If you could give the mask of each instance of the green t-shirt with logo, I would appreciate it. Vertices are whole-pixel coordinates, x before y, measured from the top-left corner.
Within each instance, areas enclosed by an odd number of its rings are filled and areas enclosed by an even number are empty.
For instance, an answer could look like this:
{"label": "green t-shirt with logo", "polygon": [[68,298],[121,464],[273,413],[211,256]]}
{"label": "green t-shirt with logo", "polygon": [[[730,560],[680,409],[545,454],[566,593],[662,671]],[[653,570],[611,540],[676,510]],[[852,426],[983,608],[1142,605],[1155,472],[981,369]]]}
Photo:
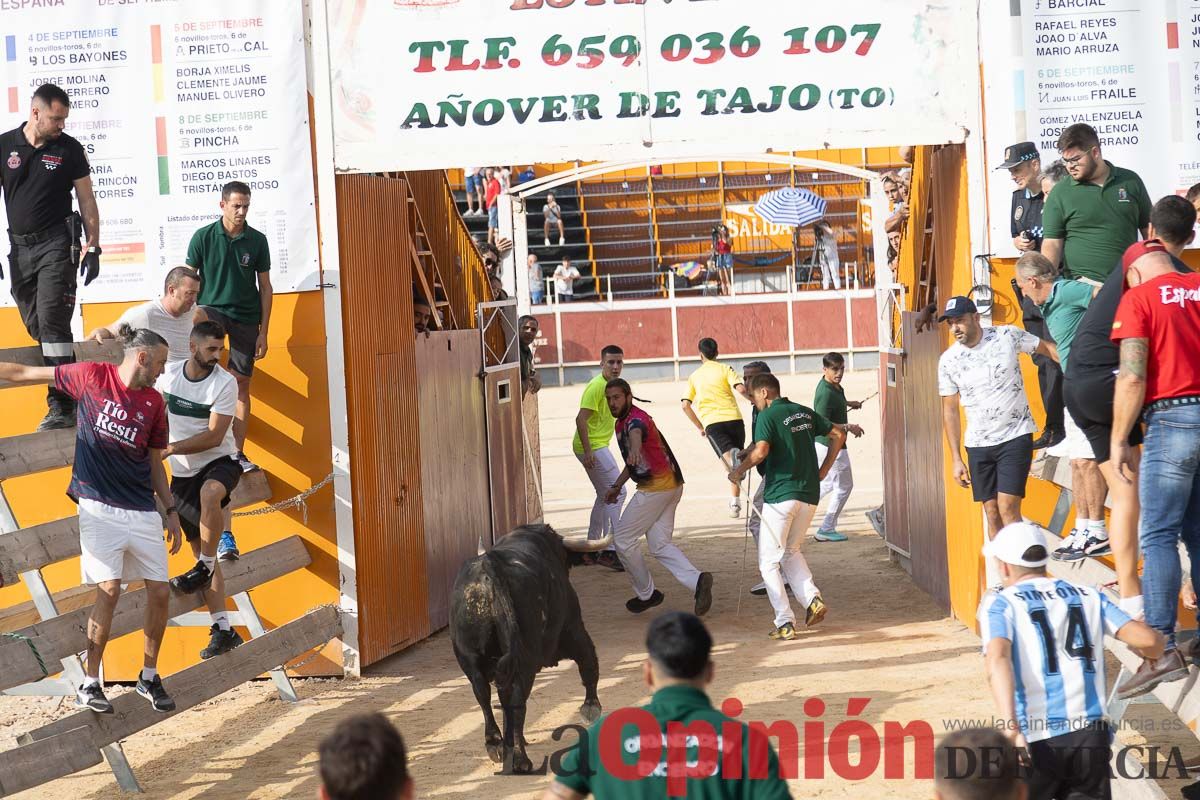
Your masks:
{"label": "green t-shirt with logo", "polygon": [[[605,389],[608,381],[601,372],[586,384],[580,404],[580,409],[587,409],[593,412],[588,419],[587,426],[590,446],[593,451],[607,448],[612,440],[615,428],[615,419],[612,415],[605,397]],[[584,451],[578,431],[576,431],[573,441],[573,450],[575,454],[582,455]]]}
{"label": "green t-shirt with logo", "polygon": [[815,448],[815,437],[827,435],[833,427],[830,421],[813,410],[780,396],[759,413],[754,434],[754,442],[767,442],[770,451],[764,462],[765,470],[764,503],[778,503],[794,500],[816,505],[820,498],[819,466]]}
{"label": "green t-shirt with logo", "polygon": [[1060,278],[1052,284],[1051,291],[1046,301],[1039,309],[1056,344],[1061,369],[1065,372],[1070,351],[1077,328],[1091,302],[1096,290],[1093,285],[1070,279]]}
{"label": "green t-shirt with logo", "polygon": [[[843,387],[821,378],[817,386],[814,398],[813,410],[833,423],[845,425],[848,421],[848,407]],[[827,447],[829,446],[828,435],[816,436],[815,441]]]}
{"label": "green t-shirt with logo", "polygon": [[[655,692],[649,704],[639,709],[623,709],[599,719],[555,767],[556,780],[575,791],[602,800],[661,800],[668,797],[667,748],[662,745],[668,722],[677,722],[688,728],[683,735],[696,737],[694,743],[686,747],[687,761],[694,764],[698,761],[700,740],[705,742],[707,752],[718,754],[714,760],[714,773],[706,777],[681,778],[677,796],[695,800],[774,800],[791,797],[786,783],[779,775],[778,757],[762,733],[752,734],[750,727],[721,713],[713,707],[707,695],[699,689],[684,685],[662,687]],[[740,728],[742,758],[740,777],[725,778],[722,748],[736,746],[732,739],[727,745],[724,740],[725,726]],[[619,734],[605,750],[602,745],[608,725],[622,725]],[[629,769],[629,777],[614,775],[614,769]],[[644,760],[641,769],[645,777],[637,777],[634,770],[639,768],[639,758]],[[580,757],[586,748],[587,768],[581,768]],[[644,722],[640,732],[636,722],[638,717]],[[752,762],[751,738],[755,741]],[[619,764],[607,760],[621,758]]]}
{"label": "green t-shirt with logo", "polygon": [[1063,265],[1070,277],[1083,277],[1103,282],[1120,261],[1125,249],[1138,240],[1140,230],[1148,225],[1152,202],[1140,177],[1132,171],[1109,164],[1110,173],[1102,187],[1092,183],[1081,183],[1069,177],[1059,182],[1046,197],[1043,213],[1043,238],[1063,240]]}
{"label": "green t-shirt with logo", "polygon": [[265,235],[247,224],[239,235],[231,238],[224,229],[222,220],[218,219],[215,223],[200,228],[193,235],[187,251],[186,263],[200,272],[201,286],[197,303],[202,306],[210,306],[233,319],[246,324],[261,324],[261,303],[257,276],[270,270],[271,263],[268,243]]}

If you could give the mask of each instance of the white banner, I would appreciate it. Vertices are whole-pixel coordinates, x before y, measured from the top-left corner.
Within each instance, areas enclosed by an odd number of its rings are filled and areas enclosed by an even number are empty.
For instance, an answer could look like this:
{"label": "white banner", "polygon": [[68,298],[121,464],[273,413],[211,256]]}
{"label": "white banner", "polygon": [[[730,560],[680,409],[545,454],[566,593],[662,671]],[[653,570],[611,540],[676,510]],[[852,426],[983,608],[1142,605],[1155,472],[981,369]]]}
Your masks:
{"label": "white banner", "polygon": [[1058,158],[1056,142],[1063,129],[1080,121],[1094,126],[1101,140],[1104,159],[1140,174],[1153,201],[1169,193],[1181,194],[1200,180],[1200,0],[1020,0],[1012,8],[1008,2],[985,2],[981,28],[993,34],[982,36],[991,248],[994,255],[1017,258],[1009,224],[1013,185],[1006,171],[992,171],[1003,159],[1004,147],[1022,141],[1033,141],[1039,149],[1043,168]]}
{"label": "white banner", "polygon": [[[220,218],[220,188],[230,179],[249,183],[253,194],[248,223],[268,236],[273,286],[277,292],[316,288],[318,263],[301,3],[291,0],[185,0],[169,3],[130,5],[77,0],[46,0],[35,3],[13,3],[4,16],[0,85],[7,87],[8,130],[27,120],[33,90],[47,81],[63,88],[73,101],[66,129],[88,152],[101,220],[101,274],[89,287],[78,285],[80,302],[130,301],[160,296],[164,273],[182,263],[193,231]],[[13,305],[6,276],[0,283],[0,304]]]}
{"label": "white banner", "polygon": [[793,150],[962,141],[977,112],[978,95],[975,3],[926,0],[845,0],[833,4],[772,0],[442,0],[329,0],[337,169],[362,172],[488,164],[669,157],[772,149]]}

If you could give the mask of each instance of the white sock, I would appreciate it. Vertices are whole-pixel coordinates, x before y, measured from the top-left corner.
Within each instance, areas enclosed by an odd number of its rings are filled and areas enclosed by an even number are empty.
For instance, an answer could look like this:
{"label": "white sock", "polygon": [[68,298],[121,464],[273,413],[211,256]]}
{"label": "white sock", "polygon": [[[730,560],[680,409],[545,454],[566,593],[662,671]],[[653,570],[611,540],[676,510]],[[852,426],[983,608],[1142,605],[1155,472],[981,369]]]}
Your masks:
{"label": "white sock", "polygon": [[100,681],[98,677],[85,676],[82,684],[84,687],[91,686],[100,686]]}
{"label": "white sock", "polygon": [[158,674],[157,668],[153,667],[143,667],[140,676],[142,680],[148,682],[153,681]]}
{"label": "white sock", "polygon": [[212,622],[217,625],[220,630],[225,631],[229,631],[231,628],[229,620],[228,612],[222,611],[223,612],[211,613],[210,616]]}
{"label": "white sock", "polygon": [[1090,526],[1094,524],[1094,521],[1083,518],[1076,518],[1074,529],[1080,531],[1085,531],[1090,529]]}
{"label": "white sock", "polygon": [[985,582],[986,580],[985,590],[1002,585],[1002,580],[1000,575],[999,560],[992,556],[985,556]]}
{"label": "white sock", "polygon": [[1119,600],[1118,607],[1133,619],[1139,621],[1144,621],[1144,599],[1142,595],[1132,596],[1133,597],[1122,598]]}
{"label": "white sock", "polygon": [[216,556],[207,556],[202,553],[199,557],[199,561],[205,565],[211,573],[215,570]]}
{"label": "white sock", "polygon": [[1094,534],[1098,538],[1104,539],[1108,537],[1108,533],[1105,521],[1102,519],[1097,520],[1090,520],[1088,523],[1088,530]]}

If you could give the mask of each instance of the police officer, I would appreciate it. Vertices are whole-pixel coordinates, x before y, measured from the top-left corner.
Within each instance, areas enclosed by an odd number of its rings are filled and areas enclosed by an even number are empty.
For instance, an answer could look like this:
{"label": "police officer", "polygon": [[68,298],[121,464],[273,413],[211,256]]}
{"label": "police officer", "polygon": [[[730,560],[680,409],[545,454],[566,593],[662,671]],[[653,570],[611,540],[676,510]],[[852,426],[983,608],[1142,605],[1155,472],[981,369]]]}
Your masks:
{"label": "police officer", "polygon": [[[1010,230],[1015,248],[1021,252],[1040,251],[1042,240],[1042,215],[1045,199],[1042,189],[1040,155],[1035,144],[1027,141],[1006,147],[1004,162],[996,169],[1007,169],[1017,188],[1012,195],[1010,218]],[[1039,355],[1033,359],[1038,368],[1039,384],[1046,414],[1046,424],[1042,434],[1034,442],[1034,449],[1053,447],[1065,438],[1064,418],[1063,377],[1061,369],[1053,360]],[[1047,341],[1052,341],[1041,314],[1036,305],[1018,290],[1013,282],[1023,313],[1023,325],[1027,331]]]}
{"label": "police officer", "polygon": [[[99,214],[90,176],[90,166],[82,144],[63,131],[70,109],[70,98],[60,87],[47,83],[35,90],[28,122],[0,136],[0,182],[5,202],[11,248],[9,259],[11,291],[29,335],[40,343],[45,366],[54,366],[74,361],[71,320],[74,310],[77,281],[75,269],[78,265],[86,287],[99,273]],[[75,423],[75,402],[53,386],[48,391],[48,412],[37,430],[74,427]],[[87,235],[86,252],[79,258],[80,221]],[[72,213],[71,189],[75,189],[81,213]]]}

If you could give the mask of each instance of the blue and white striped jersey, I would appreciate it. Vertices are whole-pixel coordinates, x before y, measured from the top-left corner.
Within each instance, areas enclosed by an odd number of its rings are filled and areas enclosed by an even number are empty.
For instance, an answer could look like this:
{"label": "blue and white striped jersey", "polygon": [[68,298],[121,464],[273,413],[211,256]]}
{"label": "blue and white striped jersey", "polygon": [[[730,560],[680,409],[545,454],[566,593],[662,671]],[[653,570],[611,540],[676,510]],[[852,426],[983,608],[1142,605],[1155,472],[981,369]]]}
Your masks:
{"label": "blue and white striped jersey", "polygon": [[1078,586],[1063,580],[1046,577],[1023,580],[1001,591],[988,593],[979,607],[979,618],[984,650],[993,638],[1007,638],[1012,644],[1017,721],[1027,741],[1039,741],[1081,729],[1089,723],[1106,718],[1106,690],[1103,645],[1103,634],[1113,635],[1132,619],[1095,588]]}

